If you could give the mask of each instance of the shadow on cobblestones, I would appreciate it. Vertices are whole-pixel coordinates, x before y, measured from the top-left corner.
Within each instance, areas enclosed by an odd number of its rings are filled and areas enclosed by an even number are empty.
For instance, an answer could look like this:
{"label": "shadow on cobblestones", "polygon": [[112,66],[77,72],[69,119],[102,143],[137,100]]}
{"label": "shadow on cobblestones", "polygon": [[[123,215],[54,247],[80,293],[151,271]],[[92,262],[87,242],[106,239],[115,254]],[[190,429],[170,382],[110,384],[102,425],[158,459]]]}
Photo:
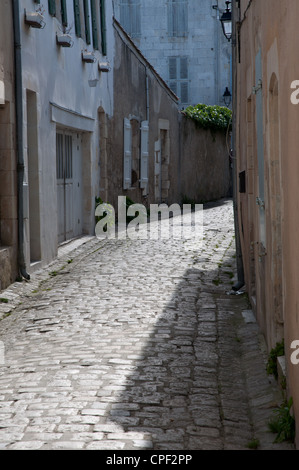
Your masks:
{"label": "shadow on cobblestones", "polygon": [[273,445],[274,436],[267,431],[267,421],[282,397],[278,388],[266,375],[265,354],[262,337],[255,321],[244,321],[243,312],[249,309],[247,296],[228,295],[235,271],[231,200],[206,206],[204,244],[173,240],[148,242],[125,240],[101,242],[94,239],[63,256],[28,284],[13,286],[2,295],[9,299],[1,324],[0,337],[5,347],[5,363],[0,369],[0,449],[21,449],[174,450],[245,449],[252,438],[260,441],[260,449],[291,448],[286,445]]}
{"label": "shadow on cobblestones", "polygon": [[[219,275],[219,269],[210,271],[195,268],[187,270],[174,295],[157,322],[138,361],[138,365],[130,375],[126,383],[125,389],[118,398],[122,412],[116,413],[113,420],[124,427],[128,432],[137,431],[148,436],[149,442],[153,441],[154,448],[160,450],[197,450],[248,449],[248,445],[259,436],[262,445],[272,449],[273,436],[267,432],[267,419],[271,410],[275,406],[281,395],[273,396],[266,373],[259,341],[259,332],[255,323],[254,330],[247,331],[252,325],[246,327],[241,313],[249,308],[246,296],[230,296],[226,293],[230,286],[226,272]],[[247,388],[247,380],[256,380],[253,395],[264,395],[266,387],[268,395],[258,417],[262,434],[256,429]],[[254,369],[250,370],[249,364],[246,360],[247,353],[251,356],[249,360]],[[226,260],[226,265],[234,265],[234,258]]]}

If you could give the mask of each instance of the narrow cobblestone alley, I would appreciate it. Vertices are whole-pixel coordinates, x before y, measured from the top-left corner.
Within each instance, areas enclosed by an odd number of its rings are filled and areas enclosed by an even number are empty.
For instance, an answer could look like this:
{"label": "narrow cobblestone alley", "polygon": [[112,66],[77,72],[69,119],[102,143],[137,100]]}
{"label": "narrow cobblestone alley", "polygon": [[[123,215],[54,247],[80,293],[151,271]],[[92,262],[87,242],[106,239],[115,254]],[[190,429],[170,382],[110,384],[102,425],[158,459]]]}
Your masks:
{"label": "narrow cobblestone alley", "polygon": [[259,439],[259,449],[294,449],[289,443],[273,444],[275,436],[268,432],[267,422],[282,399],[277,383],[266,375],[266,353],[262,338],[249,306],[246,295],[229,295],[235,273],[233,208],[231,199],[204,206],[204,240],[157,240],[142,241],[85,239],[85,243],[74,242],[61,247],[59,258],[46,269],[33,275],[30,282],[16,283],[1,293],[0,314],[0,339],[4,346],[4,356],[0,370],[0,449],[15,449],[52,450],[60,449],[137,450],[245,450],[254,439]]}

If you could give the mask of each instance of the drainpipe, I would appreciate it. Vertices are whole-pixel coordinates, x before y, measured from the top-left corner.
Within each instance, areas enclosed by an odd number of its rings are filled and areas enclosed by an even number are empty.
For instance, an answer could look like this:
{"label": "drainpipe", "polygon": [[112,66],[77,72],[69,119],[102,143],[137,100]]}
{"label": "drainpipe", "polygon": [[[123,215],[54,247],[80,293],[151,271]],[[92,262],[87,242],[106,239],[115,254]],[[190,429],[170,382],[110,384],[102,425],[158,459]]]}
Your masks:
{"label": "drainpipe", "polygon": [[14,39],[15,65],[15,87],[16,119],[17,154],[17,185],[18,207],[18,262],[20,275],[28,281],[30,277],[26,270],[24,251],[24,238],[23,195],[24,169],[23,138],[23,111],[22,74],[21,49],[20,15],[19,12],[19,0],[13,0],[13,17]]}

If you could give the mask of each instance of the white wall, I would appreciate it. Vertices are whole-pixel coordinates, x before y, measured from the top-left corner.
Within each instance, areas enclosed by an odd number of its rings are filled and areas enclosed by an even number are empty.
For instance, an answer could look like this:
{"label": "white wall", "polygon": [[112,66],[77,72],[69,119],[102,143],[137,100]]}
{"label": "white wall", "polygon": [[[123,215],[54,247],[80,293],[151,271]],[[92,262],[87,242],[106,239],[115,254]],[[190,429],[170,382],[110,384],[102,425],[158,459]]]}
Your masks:
{"label": "white wall", "polygon": [[[92,46],[88,46],[83,39],[76,37],[74,23],[73,1],[67,0],[68,23],[73,26],[70,32],[74,45],[70,48],[64,48],[56,44],[56,33],[62,30],[60,20],[48,14],[48,2],[45,2],[44,11],[45,28],[41,29],[30,28],[24,21],[24,8],[29,11],[34,11],[38,6],[33,0],[21,0],[20,17],[22,33],[23,97],[24,121],[24,143],[25,157],[27,152],[26,93],[27,88],[37,94],[38,129],[38,159],[41,235],[41,243],[42,263],[48,263],[57,255],[57,204],[56,171],[56,125],[75,129],[82,133],[85,170],[85,186],[89,186],[85,192],[84,207],[84,232],[93,233],[94,226],[94,198],[99,192],[100,171],[99,164],[99,138],[98,109],[100,105],[109,116],[113,112],[113,69],[114,41],[112,30],[112,2],[106,0],[107,36],[107,57],[103,57],[100,51],[95,51],[96,64],[82,63],[81,52],[86,49],[93,51]],[[108,61],[111,65],[111,71],[107,73],[99,72],[97,61]],[[89,78],[99,78],[96,88],[91,88],[88,83]],[[27,264],[29,260],[28,220],[27,222]],[[25,173],[28,182],[28,164]]]}

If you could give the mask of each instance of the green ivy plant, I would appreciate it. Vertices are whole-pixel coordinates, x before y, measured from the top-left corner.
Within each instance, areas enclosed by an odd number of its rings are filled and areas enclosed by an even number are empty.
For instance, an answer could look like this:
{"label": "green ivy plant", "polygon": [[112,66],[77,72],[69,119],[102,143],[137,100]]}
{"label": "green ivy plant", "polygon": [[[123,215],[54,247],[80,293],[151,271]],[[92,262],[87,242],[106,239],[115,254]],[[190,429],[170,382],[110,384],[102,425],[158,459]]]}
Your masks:
{"label": "green ivy plant", "polygon": [[226,132],[232,130],[232,112],[229,108],[215,105],[214,106],[202,104],[199,104],[195,106],[191,106],[187,107],[184,113],[187,117],[195,121],[199,127],[213,131],[219,131]]}

